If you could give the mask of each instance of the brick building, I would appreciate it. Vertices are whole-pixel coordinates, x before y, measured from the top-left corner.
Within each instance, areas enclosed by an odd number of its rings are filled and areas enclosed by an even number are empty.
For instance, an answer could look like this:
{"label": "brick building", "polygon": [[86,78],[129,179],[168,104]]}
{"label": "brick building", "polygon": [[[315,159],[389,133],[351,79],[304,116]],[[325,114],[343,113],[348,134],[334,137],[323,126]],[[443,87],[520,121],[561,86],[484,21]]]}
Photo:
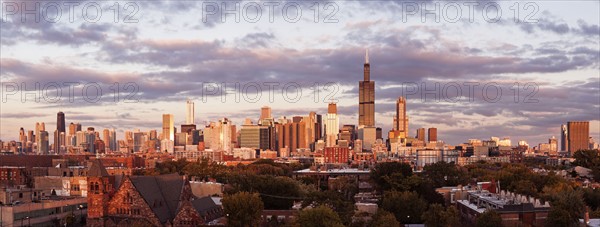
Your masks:
{"label": "brick building", "polygon": [[89,177],[89,190],[88,201],[89,207],[88,226],[198,226],[222,216],[222,209],[209,197],[197,198],[192,193],[190,185],[184,176],[173,174],[154,176],[123,176],[116,186],[111,182],[115,176],[110,176],[97,161],[100,170],[97,177]]}
{"label": "brick building", "polygon": [[338,146],[334,147],[326,147],[324,150],[324,162],[327,163],[348,163],[349,157],[349,148],[347,147],[341,147]]}

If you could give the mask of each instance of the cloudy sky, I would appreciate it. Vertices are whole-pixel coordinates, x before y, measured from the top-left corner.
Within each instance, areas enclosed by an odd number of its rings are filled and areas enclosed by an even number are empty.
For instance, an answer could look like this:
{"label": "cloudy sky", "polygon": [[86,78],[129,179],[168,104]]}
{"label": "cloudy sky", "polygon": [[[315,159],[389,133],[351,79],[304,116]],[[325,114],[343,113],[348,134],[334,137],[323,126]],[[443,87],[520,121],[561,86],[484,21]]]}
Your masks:
{"label": "cloudy sky", "polygon": [[410,136],[420,127],[437,127],[440,139],[453,144],[461,143],[471,138],[510,137],[514,144],[521,139],[535,145],[559,134],[560,125],[570,121],[590,121],[590,136],[600,138],[600,6],[598,1],[486,2],[335,1],[315,3],[311,1],[225,1],[118,1],[80,2],[76,5],[60,1],[2,1],[0,73],[2,94],[0,130],[0,140],[17,139],[19,127],[32,130],[36,122],[44,121],[49,132],[55,129],[57,111],[65,112],[67,122],[80,122],[85,127],[116,128],[120,139],[126,129],[160,129],[162,113],[173,113],[177,126],[185,121],[185,102],[188,97],[196,102],[196,123],[200,124],[226,117],[240,125],[245,118],[257,119],[262,105],[272,106],[274,117],[306,115],[312,110],[325,115],[328,101],[337,101],[342,124],[357,124],[358,97],[358,81],[362,80],[365,51],[369,50],[372,80],[376,82],[376,122],[385,132],[391,128],[395,101],[401,94],[407,96]]}

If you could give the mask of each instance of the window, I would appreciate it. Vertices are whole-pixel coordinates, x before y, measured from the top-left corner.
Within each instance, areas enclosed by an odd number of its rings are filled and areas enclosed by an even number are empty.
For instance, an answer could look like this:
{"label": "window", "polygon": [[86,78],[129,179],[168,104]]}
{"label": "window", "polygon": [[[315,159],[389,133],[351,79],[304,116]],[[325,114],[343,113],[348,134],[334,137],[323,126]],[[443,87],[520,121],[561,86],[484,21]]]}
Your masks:
{"label": "window", "polygon": [[19,198],[23,198],[23,193],[19,193]]}

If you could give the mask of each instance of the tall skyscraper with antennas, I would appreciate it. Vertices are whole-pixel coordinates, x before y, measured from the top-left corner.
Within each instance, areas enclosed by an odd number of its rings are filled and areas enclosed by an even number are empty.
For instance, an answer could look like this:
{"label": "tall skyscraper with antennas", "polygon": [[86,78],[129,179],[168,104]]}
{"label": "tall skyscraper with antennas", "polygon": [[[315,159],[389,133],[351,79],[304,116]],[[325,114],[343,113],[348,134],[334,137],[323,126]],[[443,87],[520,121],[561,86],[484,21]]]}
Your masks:
{"label": "tall skyscraper with antennas", "polygon": [[370,67],[368,51],[367,49],[365,56],[364,71],[364,80],[359,82],[359,126],[369,126],[371,127],[375,125],[374,109],[375,99],[374,81],[370,81]]}

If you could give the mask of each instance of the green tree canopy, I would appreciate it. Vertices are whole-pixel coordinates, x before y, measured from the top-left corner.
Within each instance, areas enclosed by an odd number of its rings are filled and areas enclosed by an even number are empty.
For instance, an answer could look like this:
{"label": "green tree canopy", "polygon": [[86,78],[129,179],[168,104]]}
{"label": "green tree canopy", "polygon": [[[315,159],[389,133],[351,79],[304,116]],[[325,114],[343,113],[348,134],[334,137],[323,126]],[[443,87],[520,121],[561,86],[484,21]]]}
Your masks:
{"label": "green tree canopy", "polygon": [[420,198],[418,194],[414,192],[408,192],[388,191],[384,193],[381,208],[387,211],[393,213],[398,221],[404,224],[421,223],[421,217],[427,208],[427,204],[424,200]]}
{"label": "green tree canopy", "polygon": [[443,161],[424,166],[423,173],[425,177],[432,180],[433,186],[435,188],[446,186],[456,186],[460,184],[465,184],[469,182],[468,173],[463,169],[459,167],[453,163],[448,163]]}
{"label": "green tree canopy", "polygon": [[476,226],[479,227],[498,227],[502,226],[502,219],[500,215],[496,211],[492,210],[487,210],[477,218],[476,222]]}
{"label": "green tree canopy", "polygon": [[460,226],[459,214],[455,207],[449,207],[445,208],[439,204],[431,204],[426,212],[422,216],[425,225],[429,227],[455,227]]}
{"label": "green tree canopy", "polygon": [[548,215],[548,218],[546,222],[547,226],[579,226],[579,218],[583,218],[583,215],[585,211],[585,204],[582,195],[582,191],[569,190],[571,191],[563,191],[558,193],[552,198],[551,205],[551,209]]}
{"label": "green tree canopy", "polygon": [[342,193],[335,191],[327,190],[329,191],[316,191],[310,192],[307,196],[302,202],[302,207],[314,207],[324,205],[333,209],[338,215],[342,221],[342,223],[346,225],[350,225],[352,221],[352,217],[354,214],[355,208],[353,200],[347,200]]}
{"label": "green tree canopy", "polygon": [[245,227],[251,227],[260,226],[262,220],[261,217],[263,209],[263,203],[260,199],[258,193],[239,192],[234,194],[224,196],[222,200],[223,208],[227,216],[228,226]]}
{"label": "green tree canopy", "polygon": [[385,190],[390,189],[390,186],[385,178],[395,174],[402,177],[408,177],[412,175],[412,169],[410,165],[405,163],[397,162],[382,162],[377,164],[371,171],[371,179],[380,187]]}
{"label": "green tree canopy", "polygon": [[595,167],[600,166],[600,156],[598,151],[596,150],[579,150],[574,153],[573,156],[575,158],[575,162],[573,164],[587,168],[591,168]]}
{"label": "green tree canopy", "polygon": [[326,206],[322,205],[315,208],[306,208],[299,212],[296,218],[296,225],[302,227],[306,226],[315,227],[342,227],[344,226],[339,216],[330,208]]}
{"label": "green tree canopy", "polygon": [[369,225],[371,227],[399,227],[401,223],[397,221],[393,213],[391,213],[382,209],[379,209],[376,214],[373,218]]}

